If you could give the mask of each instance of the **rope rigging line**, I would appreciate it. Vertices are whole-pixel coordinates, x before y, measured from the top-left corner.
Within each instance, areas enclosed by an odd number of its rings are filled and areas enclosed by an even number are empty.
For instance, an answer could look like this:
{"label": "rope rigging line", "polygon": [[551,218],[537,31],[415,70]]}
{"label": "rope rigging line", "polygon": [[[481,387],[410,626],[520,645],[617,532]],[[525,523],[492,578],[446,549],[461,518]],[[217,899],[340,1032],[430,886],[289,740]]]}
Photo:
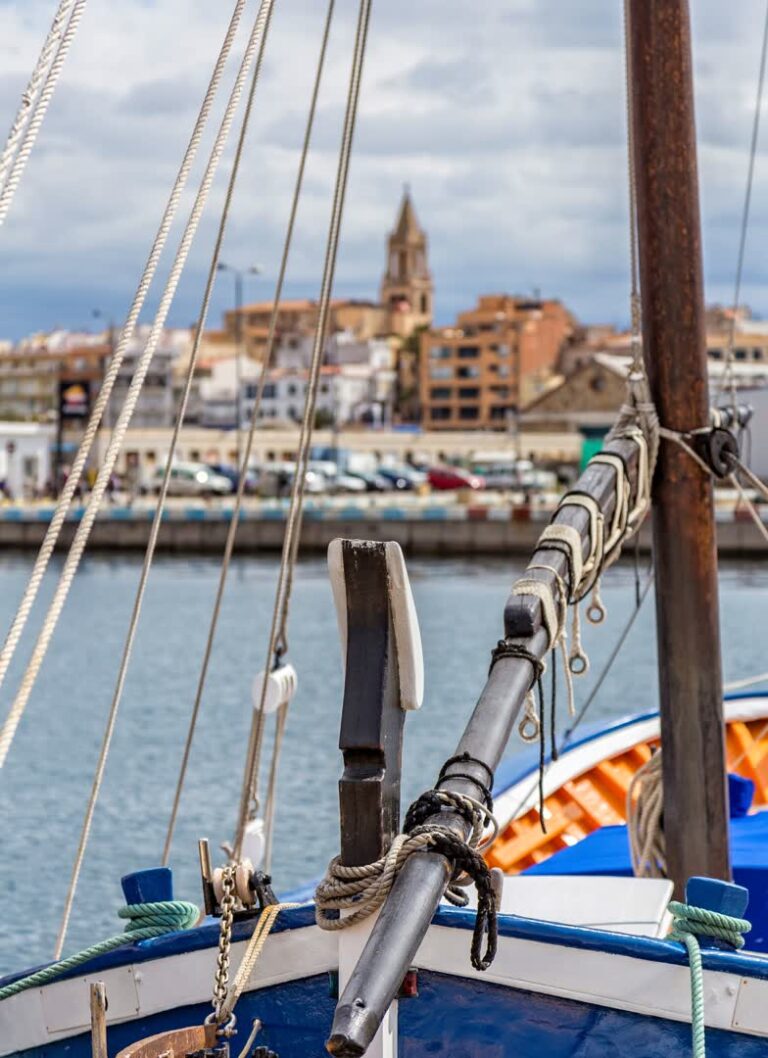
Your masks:
{"label": "rope rigging line", "polygon": [[97,515],[157,345],[194,237],[200,222],[254,56],[258,48],[264,23],[264,8],[268,4],[263,0],[233,88],[199,189],[176,255],[147,344],[137,366],[100,470],[68,554],[59,582],[9,716],[0,735],[0,761],[1,765],[27,703]]}
{"label": "rope rigging line", "polygon": [[765,14],[753,120],[745,191],[742,214],[732,308],[724,371],[718,390],[718,399],[722,399],[724,392],[728,388],[733,408],[737,406],[736,386],[733,370],[736,321],[740,298],[750,213],[754,174],[758,143],[768,50],[768,2]]}
{"label": "rope rigging line", "polygon": [[84,12],[87,0],[62,0],[21,102],[0,161],[0,228],[7,215],[54,93],[66,58]]}
{"label": "rope rigging line", "polygon": [[663,803],[662,752],[660,748],[634,774],[627,789],[625,811],[632,869],[634,877],[663,878],[667,876],[665,841],[662,827]]}
{"label": "rope rigging line", "polygon": [[178,776],[162,854],[162,864],[166,865],[169,857],[202,699],[207,679],[207,675],[240,518],[247,471],[250,460],[269,368],[272,361],[283,289],[311,141],[335,4],[335,0],[329,1],[293,194],[289,218],[275,290],[265,353],[238,477],[238,483],[232,515],[229,523],[216,594]]}
{"label": "rope rigging line", "polygon": [[[329,311],[349,169],[349,164],[356,120],[372,0],[360,0],[344,120],[327,242],[317,320],[294,478],[283,546],[265,670],[269,670],[278,646],[285,647],[294,568],[298,551],[308,459],[313,428],[320,369],[327,336]],[[259,708],[254,711],[245,766],[234,846],[234,858],[239,859],[246,827],[256,808],[261,750],[263,740],[267,681],[262,684]]]}
{"label": "rope rigging line", "polygon": [[183,424],[198,358],[200,343],[207,319],[219,258],[239,171],[264,54],[274,0],[263,0],[256,24],[259,28],[259,42],[248,95],[210,264],[184,385],[180,400],[143,564],[101,748],[68,890],[57,942],[56,957],[60,955],[66,934],[95,809],[98,799],[141,614],[145,592],[155,552],[167,496],[169,482],[180,431]]}
{"label": "rope rigging line", "polygon": [[[23,595],[0,653],[0,687],[3,682],[21,637],[61,531],[124,358],[154,277],[205,129],[232,47],[245,5],[246,0],[236,0],[232,16],[199,113],[178,172],[118,343],[101,387],[69,475],[63,487]],[[9,716],[0,733],[0,769],[4,763],[20,717]]]}

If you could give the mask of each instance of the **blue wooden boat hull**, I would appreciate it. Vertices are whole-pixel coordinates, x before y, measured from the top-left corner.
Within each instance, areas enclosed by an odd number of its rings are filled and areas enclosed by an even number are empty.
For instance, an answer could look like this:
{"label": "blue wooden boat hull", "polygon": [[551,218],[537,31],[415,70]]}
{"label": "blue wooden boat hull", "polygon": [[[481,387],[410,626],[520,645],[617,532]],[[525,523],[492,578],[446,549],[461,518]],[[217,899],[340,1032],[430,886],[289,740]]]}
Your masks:
{"label": "blue wooden boat hull", "polygon": [[[416,959],[419,969],[418,996],[398,1002],[399,1053],[407,1058],[478,1058],[490,1055],[535,1055],[539,1058],[581,1058],[636,1055],[670,1058],[689,1053],[688,970],[682,947],[670,942],[501,915],[499,955],[491,970],[482,975],[471,970],[468,955],[472,913],[445,908],[440,910]],[[0,1055],[7,1058],[90,1058],[88,1025],[51,1030],[51,1021],[84,1018],[72,1006],[86,1010],[89,981],[104,980],[115,1001],[110,1008],[109,1055],[139,1039],[172,1028],[201,1023],[211,1010],[207,992],[213,980],[217,924],[212,922],[192,931],[130,946],[95,961],[60,983],[0,1003]],[[285,1058],[323,1054],[335,1004],[334,967],[338,934],[323,934],[312,925],[312,908],[286,912],[267,943],[256,977],[237,1005],[238,1022],[245,1035],[256,1016],[264,1023],[259,1040]],[[768,1056],[768,960],[749,954],[711,951],[705,955],[709,1055],[726,1058]],[[133,1016],[125,1004],[127,978],[139,999]],[[241,945],[250,927],[240,924],[235,939]]]}

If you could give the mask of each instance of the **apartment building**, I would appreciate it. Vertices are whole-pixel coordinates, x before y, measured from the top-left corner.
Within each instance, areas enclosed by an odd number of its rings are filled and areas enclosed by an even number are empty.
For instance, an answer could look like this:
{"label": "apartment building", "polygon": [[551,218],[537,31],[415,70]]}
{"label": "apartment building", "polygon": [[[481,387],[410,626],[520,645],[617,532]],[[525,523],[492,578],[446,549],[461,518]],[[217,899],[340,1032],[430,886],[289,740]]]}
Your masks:
{"label": "apartment building", "polygon": [[419,371],[419,391],[423,426],[430,429],[504,429],[517,409],[544,389],[555,368],[561,349],[576,329],[573,318],[560,301],[525,298],[506,295],[486,295],[480,297],[476,308],[460,314],[454,327],[429,330],[422,335]]}

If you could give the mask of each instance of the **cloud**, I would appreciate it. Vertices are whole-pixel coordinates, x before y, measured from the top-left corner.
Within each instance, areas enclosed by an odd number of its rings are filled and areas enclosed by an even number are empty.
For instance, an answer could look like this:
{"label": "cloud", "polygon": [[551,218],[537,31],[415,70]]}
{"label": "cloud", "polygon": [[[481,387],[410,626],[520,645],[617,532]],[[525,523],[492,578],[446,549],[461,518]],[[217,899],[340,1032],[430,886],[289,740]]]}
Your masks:
{"label": "cloud", "polygon": [[[336,283],[337,294],[376,295],[386,239],[404,182],[411,184],[419,216],[428,231],[439,315],[446,321],[484,290],[528,291],[534,287],[562,297],[585,319],[626,320],[627,237],[621,4],[595,0],[488,0],[470,6],[465,0],[389,0],[374,7]],[[87,324],[94,307],[117,319],[124,315],[164,206],[228,21],[230,4],[193,0],[125,0],[119,5],[91,0],[13,210],[0,236],[0,337],[53,326]],[[264,276],[248,284],[247,297],[268,297],[277,272],[325,8],[318,0],[277,0],[225,252],[231,263],[262,265]],[[714,0],[694,4],[694,40],[706,274],[710,298],[727,301],[732,283],[764,10],[759,0],[743,0],[736,11]],[[318,294],[357,5],[355,0],[338,0],[287,287],[288,294]],[[9,124],[54,8],[52,0],[0,0],[0,126]],[[230,146],[172,312],[171,321],[185,325],[195,317],[232,153]],[[768,218],[768,147],[760,146],[744,287],[757,309],[768,311],[768,272],[759,252]],[[222,276],[211,320],[232,300],[229,285]],[[203,155],[212,142],[213,124],[203,144]]]}

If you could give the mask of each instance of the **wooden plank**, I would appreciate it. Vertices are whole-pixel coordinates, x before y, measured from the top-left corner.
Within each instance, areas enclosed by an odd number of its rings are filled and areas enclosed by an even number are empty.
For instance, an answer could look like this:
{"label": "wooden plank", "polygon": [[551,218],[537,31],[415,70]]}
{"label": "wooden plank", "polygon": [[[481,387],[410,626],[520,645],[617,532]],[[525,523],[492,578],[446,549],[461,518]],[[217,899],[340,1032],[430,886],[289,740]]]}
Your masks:
{"label": "wooden plank", "polygon": [[384,853],[399,830],[400,791],[404,713],[400,706],[397,654],[390,607],[385,544],[365,541],[344,540],[342,544],[347,610],[347,649],[343,708],[339,743],[344,759],[344,771],[339,785],[342,862],[349,867],[376,861]]}
{"label": "wooden plank", "polygon": [[107,1044],[106,1015],[107,1005],[105,984],[101,982],[91,983],[90,992],[91,1042],[92,1058],[108,1058]]}
{"label": "wooden plank", "polygon": [[217,1041],[215,1024],[175,1030],[150,1037],[130,1045],[119,1052],[116,1058],[175,1058],[184,1058],[189,1053],[214,1047]]}
{"label": "wooden plank", "polygon": [[[719,627],[716,540],[711,477],[677,446],[662,443],[655,482],[653,526],[664,787],[664,820],[668,869],[680,900],[689,876],[730,877]],[[684,432],[708,425],[709,409],[690,31],[688,0],[631,0],[633,99],[644,347],[651,391],[661,423],[667,428]]]}

